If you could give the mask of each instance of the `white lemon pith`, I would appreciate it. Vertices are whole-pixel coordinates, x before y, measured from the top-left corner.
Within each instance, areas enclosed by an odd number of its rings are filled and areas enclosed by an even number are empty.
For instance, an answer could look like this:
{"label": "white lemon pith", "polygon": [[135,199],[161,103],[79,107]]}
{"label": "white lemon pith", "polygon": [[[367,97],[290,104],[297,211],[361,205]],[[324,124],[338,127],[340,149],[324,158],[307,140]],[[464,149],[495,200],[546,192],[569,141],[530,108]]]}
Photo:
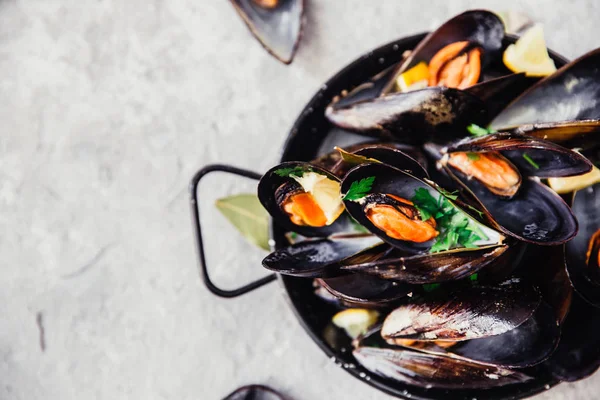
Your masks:
{"label": "white lemon pith", "polygon": [[364,333],[373,325],[377,322],[379,315],[378,311],[355,308],[351,308],[338,312],[332,319],[333,324],[340,328],[344,329],[349,336],[354,339]]}
{"label": "white lemon pith", "polygon": [[302,187],[304,191],[312,195],[316,203],[321,209],[325,215],[327,221],[325,225],[329,225],[335,221],[343,211],[343,205],[340,194],[340,184],[324,175],[313,172],[306,172],[300,177],[292,176]]}
{"label": "white lemon pith", "polygon": [[508,46],[503,55],[503,62],[512,72],[525,72],[527,76],[536,77],[540,77],[550,75],[556,71],[556,67],[553,60],[549,57],[544,36],[542,25],[536,25],[531,28],[514,44]]}

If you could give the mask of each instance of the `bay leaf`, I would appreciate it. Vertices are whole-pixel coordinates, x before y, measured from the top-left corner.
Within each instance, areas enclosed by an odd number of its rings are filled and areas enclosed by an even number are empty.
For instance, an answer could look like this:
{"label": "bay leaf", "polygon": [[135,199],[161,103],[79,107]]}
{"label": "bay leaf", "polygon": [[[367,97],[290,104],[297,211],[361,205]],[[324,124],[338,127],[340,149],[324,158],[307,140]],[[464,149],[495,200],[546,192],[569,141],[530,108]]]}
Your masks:
{"label": "bay leaf", "polygon": [[216,200],[215,206],[249,242],[265,250],[269,251],[269,215],[263,207],[255,194],[237,194]]}
{"label": "bay leaf", "polygon": [[381,163],[378,160],[348,152],[343,149],[339,147],[335,146],[334,149],[339,152],[342,159],[346,162],[353,165],[357,165],[367,163]]}

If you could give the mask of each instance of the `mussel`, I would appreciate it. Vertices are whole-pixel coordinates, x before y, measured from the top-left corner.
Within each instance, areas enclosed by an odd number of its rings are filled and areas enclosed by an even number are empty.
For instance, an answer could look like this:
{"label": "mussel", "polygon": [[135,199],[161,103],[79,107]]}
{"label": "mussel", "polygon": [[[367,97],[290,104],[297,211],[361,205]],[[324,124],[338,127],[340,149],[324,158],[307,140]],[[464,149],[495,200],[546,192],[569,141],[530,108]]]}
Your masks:
{"label": "mussel", "polygon": [[276,166],[268,171],[261,179],[258,186],[258,197],[265,209],[269,212],[276,222],[288,230],[296,232],[308,237],[323,236],[347,230],[349,223],[343,216],[344,208],[340,198],[340,181],[335,175],[324,169],[312,164],[300,162],[287,162]]}
{"label": "mussel", "polygon": [[472,388],[483,389],[531,381],[531,377],[521,372],[499,367],[486,365],[466,360],[460,360],[433,354],[428,354],[416,351],[385,348],[365,347],[360,346],[353,351],[353,355],[364,368],[378,375],[416,386],[429,388],[460,389]]}
{"label": "mussel", "polygon": [[270,54],[285,64],[290,64],[294,58],[302,33],[304,17],[305,0],[230,0],[233,5],[246,24],[253,35]]}
{"label": "mussel", "polygon": [[382,327],[381,334],[388,342],[430,353],[443,355],[448,354],[472,361],[505,367],[526,367],[536,365],[547,359],[555,349],[560,337],[560,330],[553,309],[541,300],[540,294],[529,286],[513,279],[495,286],[476,286],[447,293],[444,292],[412,299],[389,314]]}
{"label": "mussel", "polygon": [[580,225],[579,231],[576,237],[565,246],[566,263],[569,276],[574,288],[583,299],[600,308],[600,262],[599,258],[600,236],[600,182],[591,186],[578,191],[573,195],[572,209]]}
{"label": "mussel", "polygon": [[478,138],[466,139],[441,151],[446,153],[439,163],[444,170],[461,188],[465,189],[472,199],[484,212],[491,224],[503,232],[520,240],[542,245],[555,245],[565,243],[574,237],[577,232],[577,221],[568,206],[557,194],[541,183],[529,177],[560,177],[576,175],[590,171],[592,167],[591,163],[581,155],[551,142],[530,137],[505,133],[498,133]]}
{"label": "mussel", "polygon": [[490,125],[493,130],[512,130],[516,133],[525,133],[529,135],[550,140],[571,148],[575,147],[584,148],[600,145],[600,137],[594,133],[600,132],[600,72],[600,49],[596,49],[567,64],[551,75],[540,81],[522,94],[505,108],[501,113],[494,118]]}

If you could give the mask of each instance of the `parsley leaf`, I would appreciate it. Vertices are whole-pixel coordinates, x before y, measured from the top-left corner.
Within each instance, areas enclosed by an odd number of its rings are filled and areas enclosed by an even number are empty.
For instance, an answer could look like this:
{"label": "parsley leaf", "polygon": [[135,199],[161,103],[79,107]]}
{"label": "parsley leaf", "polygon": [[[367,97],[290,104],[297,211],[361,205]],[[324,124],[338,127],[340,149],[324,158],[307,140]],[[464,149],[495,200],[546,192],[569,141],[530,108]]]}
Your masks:
{"label": "parsley leaf", "polygon": [[366,196],[371,189],[375,180],[375,176],[364,178],[359,181],[353,181],[347,193],[344,195],[343,200],[357,201],[361,199]]}
{"label": "parsley leaf", "polygon": [[538,169],[540,168],[538,164],[526,153],[522,153],[524,154],[522,155],[525,160],[536,169]]}
{"label": "parsley leaf", "polygon": [[300,177],[306,172],[304,168],[300,166],[295,166],[297,167],[293,167],[281,168],[274,171],[275,174],[281,177],[289,177],[293,176]]}
{"label": "parsley leaf", "polygon": [[451,199],[452,200],[456,200],[458,196],[458,190],[452,191],[454,192],[449,192],[446,190],[440,187],[437,187],[437,190],[441,193],[447,198]]}
{"label": "parsley leaf", "polygon": [[468,132],[472,135],[478,137],[487,135],[492,133],[496,133],[496,131],[492,129],[487,129],[479,126],[475,124],[470,124],[467,128]]}
{"label": "parsley leaf", "polygon": [[414,206],[419,210],[422,220],[427,220],[432,216],[436,220],[437,228],[440,232],[430,250],[431,253],[450,250],[457,247],[476,248],[475,243],[480,240],[488,239],[479,226],[463,212],[453,205],[444,195],[440,195],[437,200],[431,195],[429,191],[424,188],[419,188],[415,190],[415,194],[412,199]]}
{"label": "parsley leaf", "polygon": [[467,158],[472,161],[476,161],[480,159],[480,158],[479,154],[472,152],[467,152]]}
{"label": "parsley leaf", "polygon": [[422,285],[424,291],[426,292],[430,292],[436,289],[442,285],[439,283],[432,283],[430,284],[426,284]]}
{"label": "parsley leaf", "polygon": [[478,279],[478,273],[475,273],[469,276],[470,281],[477,281]]}

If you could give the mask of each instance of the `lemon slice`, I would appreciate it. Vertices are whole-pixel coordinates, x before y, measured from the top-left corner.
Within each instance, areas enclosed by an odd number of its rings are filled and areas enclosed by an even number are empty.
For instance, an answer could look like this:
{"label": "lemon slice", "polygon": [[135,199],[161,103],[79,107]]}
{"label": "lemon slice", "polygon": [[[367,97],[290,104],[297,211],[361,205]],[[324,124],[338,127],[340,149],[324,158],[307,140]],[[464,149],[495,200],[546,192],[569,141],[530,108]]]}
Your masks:
{"label": "lemon slice", "polygon": [[516,73],[525,72],[527,76],[534,77],[540,77],[550,75],[556,71],[556,67],[553,60],[549,57],[544,37],[543,29],[541,25],[535,25],[526,32],[516,43],[509,46],[505,51],[503,57],[503,62],[510,70]]}
{"label": "lemon slice", "polygon": [[559,178],[548,178],[548,184],[553,190],[559,194],[564,194],[583,189],[596,183],[600,182],[600,170],[594,166],[592,170],[588,173],[581,175],[571,177]]}
{"label": "lemon slice", "polygon": [[307,172],[300,177],[292,176],[301,185],[304,190],[312,195],[314,200],[324,213],[326,218],[326,225],[329,225],[337,219],[344,209],[340,193],[340,186],[339,182],[333,180],[324,175],[313,172]]}
{"label": "lemon slice", "polygon": [[349,336],[354,339],[364,333],[373,325],[377,322],[379,315],[377,311],[373,310],[354,308],[339,311],[332,319],[333,324],[340,328],[344,329]]}
{"label": "lemon slice", "polygon": [[429,74],[429,70],[427,65],[425,62],[421,62],[416,65],[407,71],[399,75],[396,79],[396,85],[397,89],[401,92],[405,92],[422,89],[428,87]]}

